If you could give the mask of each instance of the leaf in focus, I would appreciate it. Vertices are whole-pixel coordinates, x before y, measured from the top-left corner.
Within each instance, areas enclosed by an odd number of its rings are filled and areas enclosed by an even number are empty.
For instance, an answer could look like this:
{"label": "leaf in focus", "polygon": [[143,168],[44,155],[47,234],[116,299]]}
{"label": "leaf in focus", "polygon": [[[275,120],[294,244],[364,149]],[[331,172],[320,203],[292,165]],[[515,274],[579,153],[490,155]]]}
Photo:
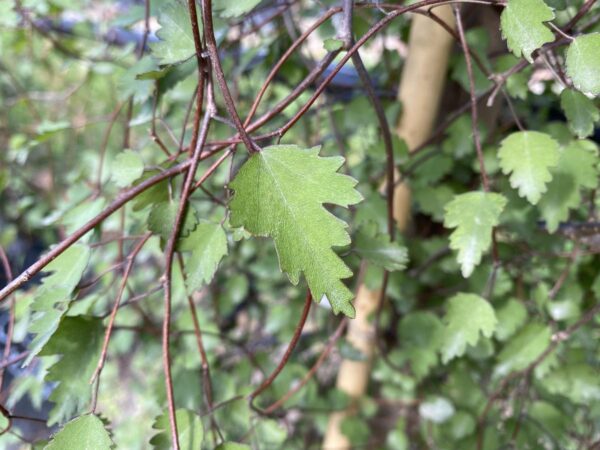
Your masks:
{"label": "leaf in focus", "polygon": [[551,8],[546,5],[543,0],[509,0],[501,15],[501,28],[503,37],[507,40],[508,47],[515,56],[519,57],[523,56],[528,61],[532,63],[532,53],[546,43],[554,41],[554,36],[551,30],[543,23],[553,20],[555,16]]}
{"label": "leaf in focus", "polygon": [[287,273],[291,283],[298,284],[300,273],[304,273],[313,296],[318,301],[326,294],[335,314],[340,312],[353,318],[355,313],[351,301],[354,295],[340,280],[352,276],[352,272],[330,247],[350,245],[350,238],[346,230],[347,224],[322,207],[324,203],[346,206],[360,202],[362,197],[354,188],[357,182],[353,178],[336,172],[344,162],[343,157],[319,157],[319,148],[305,149],[291,145],[279,145],[266,148],[252,155],[239,171],[235,179],[230,185],[235,192],[230,205],[232,227],[242,226],[254,235],[272,237],[275,243],[281,269]]}
{"label": "leaf in focus", "polygon": [[566,56],[566,72],[573,82],[574,86],[580,91],[596,96],[600,95],[600,64],[600,33],[592,33],[579,36],[572,41],[568,48]]}
{"label": "leaf in focus", "polygon": [[598,182],[597,173],[598,153],[595,142],[585,140],[580,140],[560,148],[558,165],[552,170],[553,178],[548,185],[547,191],[542,197],[538,206],[542,216],[545,221],[548,232],[553,233],[558,229],[560,223],[568,219],[570,209],[578,208],[581,204],[581,188],[595,189]]}
{"label": "leaf in focus", "polygon": [[[162,26],[157,32],[157,37],[161,40],[150,44],[151,52],[163,65],[180,63],[192,57],[196,53],[188,6],[179,0],[175,0],[165,5],[160,11],[158,23]],[[199,19],[200,35],[202,35],[201,22]]]}
{"label": "leaf in focus", "polygon": [[224,18],[232,18],[241,16],[249,12],[256,6],[260,3],[261,0],[222,0],[215,3],[215,9],[220,10],[220,16]]}
{"label": "leaf in focus", "polygon": [[128,186],[142,176],[144,168],[144,164],[138,153],[131,150],[125,150],[117,155],[112,165],[112,170],[111,172],[112,178],[118,187],[124,187]]}
{"label": "leaf in focus", "polygon": [[[190,410],[184,409],[178,409],[175,413],[177,424],[179,442],[181,450],[192,450],[201,449],[204,436],[204,432],[201,418],[197,414]],[[151,438],[150,443],[154,450],[167,450],[171,449],[171,436],[168,412],[157,417],[152,428],[160,431]]]}
{"label": "leaf in focus", "polygon": [[476,345],[479,340],[480,334],[489,338],[494,333],[497,322],[496,316],[493,308],[488,301],[477,295],[468,293],[458,293],[447,301],[447,311],[444,319],[445,327],[443,331],[441,348],[442,360],[445,364],[456,357],[462,356],[465,352],[468,345],[472,346]]}
{"label": "leaf in focus", "polygon": [[513,133],[503,140],[499,151],[500,165],[504,174],[510,174],[510,183],[512,187],[518,190],[520,196],[526,198],[530,203],[535,205],[546,190],[547,183],[552,179],[551,168],[557,165],[559,157],[559,144],[547,134],[531,131],[523,131]]}
{"label": "leaf in focus", "polygon": [[90,317],[79,316],[63,318],[57,330],[40,353],[40,356],[61,355],[61,359],[51,366],[44,381],[57,383],[49,398],[55,405],[50,412],[48,421],[49,425],[63,421],[82,411],[89,406],[93,386],[89,382],[99,359],[103,340],[104,330],[101,319]]}
{"label": "leaf in focus", "polygon": [[39,287],[31,307],[33,312],[32,321],[28,331],[36,335],[29,344],[29,354],[22,366],[27,366],[40,351],[56,331],[63,316],[67,311],[72,298],[72,292],[80,281],[90,259],[90,248],[76,243],[47,265],[43,272],[51,274],[42,279],[42,287]]}
{"label": "leaf in focus", "polygon": [[358,232],[354,249],[361,257],[366,259],[370,262],[389,271],[399,271],[404,269],[408,261],[407,249],[397,242],[391,242],[390,238],[388,234],[382,234],[374,235],[363,228]]}
{"label": "leaf in focus", "polygon": [[94,414],[85,414],[69,422],[54,435],[49,443],[44,448],[44,450],[69,450],[73,449],[92,450],[108,450],[116,447],[102,420]]}
{"label": "leaf in focus", "polygon": [[201,221],[193,232],[181,240],[180,245],[180,251],[191,251],[192,253],[185,266],[186,277],[186,285],[189,293],[198,290],[203,286],[209,283],[212,279],[222,258],[228,253],[227,244],[227,237],[221,225],[205,221]]}
{"label": "leaf in focus", "polygon": [[567,118],[570,130],[580,139],[590,136],[594,130],[594,123],[600,119],[600,111],[595,105],[593,101],[580,92],[570,89],[565,89],[561,94],[561,106]]}
{"label": "leaf in focus", "polygon": [[494,370],[494,377],[502,377],[507,375],[511,372],[525,369],[541,355],[546,349],[550,343],[551,333],[550,329],[546,326],[540,323],[533,322],[527,325],[516,335],[509,341],[498,355],[498,363]]}
{"label": "leaf in focus", "polygon": [[458,252],[458,261],[461,266],[462,275],[466,278],[470,276],[476,266],[480,263],[483,253],[489,249],[492,239],[491,234],[492,230],[499,222],[500,215],[508,201],[501,195],[496,193],[470,192],[455,197],[445,208],[444,227],[449,228],[456,228],[450,236],[450,248]]}
{"label": "leaf in focus", "polygon": [[[164,241],[168,240],[172,232],[175,222],[179,206],[177,202],[170,202],[169,201],[154,204],[148,217],[147,225],[148,230],[160,236]],[[184,213],[184,217],[181,224],[179,232],[179,236],[184,237],[188,235],[195,227],[198,222],[195,209],[189,204]]]}

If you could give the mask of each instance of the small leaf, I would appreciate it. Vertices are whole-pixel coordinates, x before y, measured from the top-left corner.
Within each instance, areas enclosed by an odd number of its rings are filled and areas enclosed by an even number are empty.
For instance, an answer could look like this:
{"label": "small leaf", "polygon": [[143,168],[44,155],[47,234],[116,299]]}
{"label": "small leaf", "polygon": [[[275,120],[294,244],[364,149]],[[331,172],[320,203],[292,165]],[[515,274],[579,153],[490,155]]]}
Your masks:
{"label": "small leaf", "polygon": [[567,398],[580,405],[589,405],[594,403],[600,401],[600,374],[598,370],[586,364],[582,363],[558,368],[546,377],[543,381],[544,386],[553,394],[559,394]]}
{"label": "small leaf", "polygon": [[600,78],[598,75],[600,72],[600,33],[584,34],[576,38],[569,46],[566,57],[566,70],[567,74],[572,80],[575,87],[582,92],[591,94],[595,96],[600,95]]}
{"label": "small leaf", "polygon": [[[192,57],[196,53],[193,34],[187,5],[178,0],[166,4],[160,11],[158,23],[162,26],[156,33],[161,41],[150,44],[150,47],[154,56],[159,59],[161,64],[176,64],[184,61]],[[198,25],[201,26],[200,20]],[[199,34],[202,35],[201,29]]]}
{"label": "small leaf", "polygon": [[511,186],[519,191],[519,195],[527,199],[531,204],[537,204],[541,196],[546,190],[546,184],[553,178],[549,169],[557,165],[559,157],[559,144],[548,135],[540,132],[524,131],[513,133],[503,140],[499,151],[500,165],[505,175],[511,173],[510,178]]}
{"label": "small leaf", "polygon": [[40,356],[61,355],[61,359],[50,368],[45,378],[45,382],[56,382],[57,384],[49,398],[55,405],[49,415],[48,424],[51,425],[69,418],[86,408],[91,397],[92,387],[89,381],[96,367],[100,354],[104,331],[101,319],[79,316],[77,317],[67,317],[62,320],[57,330],[40,353]]}
{"label": "small leaf", "polygon": [[112,178],[117,186],[122,187],[128,186],[142,176],[144,168],[144,165],[142,160],[138,153],[130,150],[125,150],[117,155],[112,165]]}
{"label": "small leaf", "polygon": [[341,312],[352,318],[355,314],[351,301],[354,295],[340,280],[350,277],[353,273],[330,247],[348,245],[351,240],[346,230],[347,224],[334,216],[323,207],[323,203],[345,206],[357,203],[363,198],[354,188],[356,182],[353,178],[336,172],[343,163],[342,157],[319,157],[319,148],[305,149],[291,145],[279,145],[266,148],[252,155],[239,171],[231,186],[235,193],[230,204],[232,227],[242,226],[252,234],[272,237],[275,242],[281,269],[287,273],[291,283],[298,284],[300,273],[304,273],[313,296],[318,301],[326,294],[335,314]]}
{"label": "small leaf", "polygon": [[546,43],[554,41],[554,35],[543,23],[554,19],[554,14],[551,8],[546,5],[543,0],[509,0],[507,5],[501,14],[501,27],[503,36],[507,41],[508,47],[516,57],[524,56],[531,64],[532,60],[531,54],[537,49]]}
{"label": "small leaf", "polygon": [[27,366],[40,351],[56,331],[61,319],[68,309],[72,296],[72,292],[80,281],[89,261],[90,255],[90,248],[76,243],[68,249],[44,268],[44,273],[52,273],[43,279],[42,285],[38,290],[31,307],[34,313],[31,324],[28,331],[36,335],[29,345],[29,354],[23,365]]}
{"label": "small leaf", "polygon": [[256,6],[260,3],[261,0],[221,0],[215,4],[215,8],[219,10],[221,17],[226,18],[232,18],[241,16],[249,12]]}
{"label": "small leaf", "polygon": [[471,192],[456,196],[445,208],[446,212],[444,222],[444,226],[448,228],[455,228],[450,237],[450,248],[458,251],[458,261],[461,266],[462,273],[465,278],[471,275],[474,269],[480,262],[483,254],[491,245],[491,231],[499,222],[499,217],[507,202],[503,196],[496,193]]}
{"label": "small leaf", "polygon": [[408,260],[407,249],[397,242],[391,242],[388,234],[381,234],[373,236],[362,228],[357,237],[354,249],[360,256],[366,259],[370,262],[389,271],[399,271],[404,269]]}
{"label": "small leaf", "polygon": [[327,38],[323,43],[324,48],[329,52],[333,52],[339,50],[343,47],[343,43],[344,42],[339,39],[331,38]]}
{"label": "small leaf", "polygon": [[594,130],[594,123],[600,119],[600,112],[593,102],[584,95],[577,91],[570,89],[565,89],[561,94],[561,105],[567,118],[570,130],[580,139],[590,136]]}
{"label": "small leaf", "polygon": [[458,356],[462,356],[465,352],[468,345],[475,346],[479,340],[480,333],[484,336],[490,338],[494,332],[497,322],[494,310],[490,304],[484,299],[478,295],[466,293],[459,293],[448,300],[447,312],[444,318],[445,326],[443,333],[441,352],[442,354],[442,361],[445,363]]}
{"label": "small leaf", "polygon": [[[154,204],[148,218],[147,226],[150,231],[160,236],[164,241],[168,240],[172,232],[174,226],[179,205],[174,202],[162,202]],[[187,236],[190,231],[194,229],[197,223],[196,211],[190,206],[188,206],[181,224],[179,232],[179,236]]]}
{"label": "small leaf", "polygon": [[547,326],[535,322],[527,325],[515,336],[510,340],[498,355],[498,364],[494,370],[494,377],[502,377],[507,375],[511,372],[525,369],[542,354],[550,343],[551,331]]}
{"label": "small leaf", "polygon": [[583,140],[581,141],[574,141],[570,144],[560,148],[560,154],[558,165],[553,170],[553,179],[548,185],[548,190],[542,197],[538,206],[545,221],[548,232],[553,233],[558,229],[560,223],[568,219],[570,209],[579,207],[581,203],[581,188],[595,189],[598,181],[596,167],[598,160],[596,145],[592,141]]}
{"label": "small leaf", "polygon": [[527,310],[521,301],[510,299],[507,303],[497,310],[497,314],[498,324],[495,331],[495,337],[501,341],[505,341],[509,338],[521,327],[522,327],[527,319]]}
{"label": "small leaf", "polygon": [[[201,418],[195,412],[185,409],[178,409],[175,413],[177,424],[179,442],[181,450],[194,450],[201,449],[204,436],[204,432]],[[153,429],[160,431],[150,439],[150,443],[155,450],[167,450],[171,449],[171,438],[169,417],[167,412],[157,417],[153,425]]]}
{"label": "small leaf", "polygon": [[193,251],[185,267],[186,275],[186,285],[190,293],[197,290],[211,281],[221,260],[227,253],[227,239],[224,231],[221,225],[203,221],[198,224],[195,230],[182,240],[180,246],[180,251]]}
{"label": "small leaf", "polygon": [[437,316],[429,312],[417,311],[410,313],[403,317],[398,328],[398,334],[402,344],[401,353],[410,363],[410,368],[417,378],[421,378],[427,375],[432,367],[438,363],[438,358],[437,354],[441,345],[444,326]]}
{"label": "small leaf", "polygon": [[102,420],[93,414],[85,414],[69,422],[53,436],[51,440],[44,448],[44,450],[69,450],[73,449],[92,450],[108,450],[115,447],[109,433],[106,429]]}
{"label": "small leaf", "polygon": [[250,448],[252,448],[247,445],[234,442],[225,442],[217,446],[215,450],[250,450]]}

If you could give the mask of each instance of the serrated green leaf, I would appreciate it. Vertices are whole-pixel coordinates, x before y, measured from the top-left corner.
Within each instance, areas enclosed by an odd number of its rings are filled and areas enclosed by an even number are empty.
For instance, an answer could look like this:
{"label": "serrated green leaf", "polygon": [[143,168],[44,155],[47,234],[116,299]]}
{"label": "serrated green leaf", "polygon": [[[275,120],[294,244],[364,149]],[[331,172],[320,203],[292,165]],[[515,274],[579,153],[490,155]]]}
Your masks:
{"label": "serrated green leaf", "polygon": [[480,262],[483,254],[491,245],[491,231],[499,222],[499,217],[507,202],[503,196],[497,193],[472,192],[456,196],[445,208],[446,212],[443,225],[448,228],[456,228],[450,236],[450,248],[458,251],[458,261],[461,266],[461,270],[464,277],[470,276],[474,269]]}
{"label": "serrated green leaf", "polygon": [[480,334],[489,338],[494,333],[497,322],[496,316],[493,308],[487,301],[478,295],[466,293],[458,293],[447,301],[447,311],[444,317],[445,328],[444,328],[441,348],[442,360],[445,363],[456,357],[462,356],[465,352],[468,345],[475,346],[479,340]]}
{"label": "serrated green leaf", "polygon": [[542,324],[533,322],[527,325],[515,336],[509,341],[498,355],[498,363],[494,370],[494,377],[503,377],[511,372],[525,369],[542,354],[550,343],[551,332],[549,328]]}
{"label": "serrated green leaf", "polygon": [[388,234],[381,234],[373,236],[363,229],[361,229],[358,234],[354,249],[360,256],[366,259],[370,262],[389,271],[399,271],[404,269],[408,261],[408,256],[407,249],[397,242],[391,242]]}
{"label": "serrated green leaf", "polygon": [[330,247],[348,245],[351,240],[346,230],[346,223],[332,215],[323,207],[323,203],[345,206],[357,203],[363,198],[354,188],[356,181],[350,177],[336,172],[343,163],[343,157],[319,157],[319,148],[305,149],[291,145],[278,145],[265,148],[260,152],[253,154],[240,170],[231,185],[234,195],[230,205],[232,227],[242,226],[254,235],[273,237],[276,246],[281,269],[287,273],[291,283],[298,284],[300,273],[304,273],[313,296],[318,301],[326,294],[335,314],[341,312],[353,318],[354,310],[351,301],[353,294],[340,280],[351,276],[352,272]]}
{"label": "serrated green leaf", "polygon": [[[204,436],[204,431],[201,418],[195,412],[185,409],[178,409],[175,413],[177,424],[179,442],[181,450],[192,450],[201,449]],[[168,413],[165,413],[157,417],[153,425],[153,429],[160,431],[150,439],[150,443],[155,450],[168,450],[172,448],[171,443],[170,425]]]}
{"label": "serrated green leaf", "polygon": [[[160,236],[164,241],[168,240],[172,232],[175,222],[179,205],[175,202],[161,202],[153,205],[147,221],[148,230]],[[188,235],[191,230],[193,230],[198,222],[196,212],[193,207],[188,206],[181,224],[179,232],[179,236],[184,237]]]}
{"label": "serrated green leaf", "polygon": [[139,154],[131,150],[125,150],[117,155],[112,165],[112,178],[117,186],[122,187],[128,186],[142,176],[144,168],[144,164]]}
{"label": "serrated green leaf", "polygon": [[600,32],[578,36],[569,46],[566,57],[566,72],[573,82],[574,86],[581,91],[596,96],[600,94],[600,78],[598,75],[600,72]]}
{"label": "serrated green leaf", "polygon": [[551,168],[557,165],[559,157],[559,144],[548,135],[543,133],[530,131],[522,131],[513,133],[503,140],[499,151],[500,165],[504,174],[510,174],[510,183],[513,188],[518,189],[519,195],[527,199],[531,204],[537,204],[541,196],[546,190],[546,184],[552,179]]}
{"label": "serrated green leaf", "polygon": [[[157,31],[157,35],[160,41],[150,44],[151,52],[163,65],[180,63],[192,57],[196,53],[188,6],[179,0],[175,0],[167,4],[161,9],[158,22],[162,27]],[[199,27],[201,28],[201,23],[199,20]],[[202,32],[200,29],[200,36]]]}
{"label": "serrated green leaf", "polygon": [[554,19],[554,12],[541,0],[509,0],[505,8],[501,14],[501,27],[503,36],[507,41],[508,48],[518,57],[522,56],[532,63],[532,53],[546,43],[554,41],[554,34],[543,24]]}
{"label": "serrated green leaf", "polygon": [[227,253],[227,240],[226,235],[221,225],[209,222],[203,221],[198,224],[195,230],[186,237],[181,240],[180,247],[180,251],[193,251],[185,266],[186,277],[186,285],[189,292],[197,290],[211,281],[221,260]]}
{"label": "serrated green leaf", "polygon": [[580,139],[590,136],[594,130],[594,123],[600,119],[600,111],[591,100],[580,92],[570,89],[565,89],[561,94],[561,106],[567,118],[570,130]]}
{"label": "serrated green leaf", "polygon": [[122,102],[132,97],[134,104],[142,104],[151,97],[155,89],[155,84],[153,80],[146,80],[138,78],[138,74],[158,70],[156,60],[149,56],[145,56],[139,60],[132,66],[126,70],[118,80],[118,97]]}
{"label": "serrated green leaf", "polygon": [[556,231],[560,223],[568,219],[570,209],[579,207],[581,203],[581,188],[587,188],[592,189],[596,188],[598,181],[596,168],[598,161],[596,145],[590,141],[574,141],[567,146],[560,148],[558,165],[552,170],[553,178],[548,185],[547,191],[542,197],[538,206],[542,216],[546,222],[546,228],[551,233]]}
{"label": "serrated green leaf", "polygon": [[53,436],[51,440],[44,448],[44,450],[70,450],[74,449],[87,450],[108,450],[114,448],[114,444],[102,420],[93,414],[85,414],[69,422]]}
{"label": "serrated green leaf", "polygon": [[31,306],[33,312],[32,321],[28,331],[35,335],[29,346],[29,354],[22,366],[27,366],[40,351],[57,330],[61,319],[68,309],[72,296],[72,292],[80,281],[89,261],[90,255],[90,248],[76,243],[49,264],[42,272],[51,274],[43,278],[42,285],[38,290]]}
{"label": "serrated green leaf", "polygon": [[65,317],[56,331],[41,351],[39,356],[62,355],[61,359],[50,368],[44,381],[51,382],[56,382],[57,384],[49,398],[55,405],[49,415],[48,424],[51,425],[69,418],[87,408],[91,397],[92,387],[89,381],[96,367],[100,354],[103,338],[104,330],[101,319],[79,316],[77,317]]}
{"label": "serrated green leaf", "polygon": [[576,364],[558,368],[544,378],[543,383],[547,390],[554,394],[560,394],[581,405],[589,405],[594,403],[600,401],[600,372],[596,369],[586,364]]}
{"label": "serrated green leaf", "polygon": [[498,324],[495,331],[495,337],[501,341],[505,341],[513,335],[519,328],[523,326],[527,318],[527,310],[523,304],[523,303],[515,299],[511,299],[498,309],[496,313],[498,321]]}
{"label": "serrated green leaf", "polygon": [[241,16],[249,12],[256,6],[260,3],[261,0],[222,0],[215,4],[215,8],[220,11],[220,16],[224,18],[232,18]]}

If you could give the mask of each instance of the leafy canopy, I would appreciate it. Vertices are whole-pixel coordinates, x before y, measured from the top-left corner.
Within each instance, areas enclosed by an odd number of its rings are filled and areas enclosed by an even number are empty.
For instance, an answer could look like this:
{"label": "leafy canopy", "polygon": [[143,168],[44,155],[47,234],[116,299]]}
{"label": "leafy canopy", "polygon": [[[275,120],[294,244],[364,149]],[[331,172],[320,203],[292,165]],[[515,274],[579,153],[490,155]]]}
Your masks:
{"label": "leafy canopy", "polygon": [[301,271],[305,276],[314,299],[318,301],[326,294],[334,312],[353,317],[355,313],[351,303],[352,293],[340,280],[349,277],[353,274],[331,247],[349,245],[350,238],[346,230],[347,224],[323,208],[324,203],[347,206],[360,202],[363,198],[354,188],[357,182],[353,178],[336,172],[345,160],[341,157],[319,157],[319,148],[305,149],[291,145],[278,145],[265,148],[260,152],[253,154],[243,166],[230,186],[235,192],[230,204],[232,227],[243,227],[252,234],[274,238],[281,269],[287,273],[291,282],[297,285]]}
{"label": "leafy canopy", "polygon": [[444,226],[448,228],[455,228],[450,237],[450,248],[458,252],[458,261],[461,266],[462,274],[465,278],[470,276],[475,268],[480,262],[483,254],[490,247],[492,238],[491,231],[499,222],[499,217],[507,202],[501,194],[480,192],[471,192],[456,196],[445,208]]}

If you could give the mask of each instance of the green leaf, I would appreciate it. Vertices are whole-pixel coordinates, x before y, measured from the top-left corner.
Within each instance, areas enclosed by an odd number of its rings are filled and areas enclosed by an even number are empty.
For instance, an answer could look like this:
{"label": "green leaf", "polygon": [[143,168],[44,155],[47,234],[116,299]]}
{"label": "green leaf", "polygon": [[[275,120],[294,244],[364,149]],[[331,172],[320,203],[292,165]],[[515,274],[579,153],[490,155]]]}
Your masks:
{"label": "green leaf", "polygon": [[436,396],[436,397],[429,398],[419,404],[419,415],[424,419],[437,424],[443,423],[450,419],[455,413],[454,405],[447,399],[443,397]]}
{"label": "green leaf", "polygon": [[203,286],[211,281],[222,258],[228,253],[226,235],[221,225],[205,221],[201,221],[193,232],[181,240],[180,247],[180,251],[193,251],[185,266],[186,276],[186,285],[189,292],[197,291]]}
{"label": "green leaf", "polygon": [[[168,240],[172,232],[175,222],[179,205],[175,202],[167,202],[169,201],[154,204],[148,217],[147,226],[150,231],[160,236],[164,241]],[[179,236],[187,236],[191,230],[193,230],[198,222],[195,209],[188,205],[179,232]]]}
{"label": "green leaf", "polygon": [[522,56],[532,63],[532,53],[546,43],[554,41],[554,35],[543,23],[554,19],[554,12],[541,0],[509,0],[507,5],[501,15],[501,27],[503,36],[507,41],[508,48],[518,57]]}
{"label": "green leaf", "polygon": [[[204,432],[201,419],[195,412],[185,409],[178,409],[175,413],[177,424],[179,442],[181,450],[192,450],[201,449],[204,436]],[[171,449],[171,437],[169,417],[167,412],[157,417],[153,425],[153,429],[160,431],[150,439],[150,443],[155,450],[167,450]]]}
{"label": "green leaf", "polygon": [[251,447],[247,445],[234,442],[224,442],[216,447],[216,450],[250,450]]}
{"label": "green leaf", "polygon": [[571,89],[565,89],[561,94],[561,105],[567,118],[570,130],[580,139],[590,136],[594,130],[594,123],[600,119],[600,112],[592,100],[579,92]]}
{"label": "green leaf", "polygon": [[128,186],[133,182],[142,176],[144,168],[144,164],[138,153],[131,150],[125,150],[117,155],[112,165],[112,178],[117,186],[122,187]]}
{"label": "green leaf", "polygon": [[[164,180],[147,189],[135,198],[133,202],[133,211],[140,211],[148,206],[163,202],[167,202],[169,199],[168,180]],[[158,174],[159,170],[149,170],[144,172],[144,174],[138,180],[134,182],[134,186],[139,184],[148,179]]]}
{"label": "green leaf", "polygon": [[314,298],[318,301],[326,294],[335,314],[341,312],[350,317],[354,317],[354,309],[350,302],[354,295],[340,280],[352,276],[352,272],[330,247],[349,245],[350,238],[346,230],[347,224],[334,216],[323,207],[323,203],[346,206],[360,202],[362,197],[354,188],[356,181],[350,177],[336,172],[344,161],[342,157],[319,157],[319,148],[305,149],[291,145],[270,146],[252,155],[239,171],[231,186],[235,194],[230,204],[232,227],[242,226],[252,234],[273,237],[277,251],[281,269],[287,273],[291,282],[296,285],[303,271]]}
{"label": "green leaf", "polygon": [[70,450],[74,449],[91,450],[108,450],[115,447],[109,433],[106,429],[102,420],[96,416],[91,414],[85,414],[69,422],[53,436],[51,440],[44,448],[44,450]]}
{"label": "green leaf", "polygon": [[542,324],[533,322],[527,325],[515,336],[510,340],[498,355],[498,363],[494,370],[494,377],[503,377],[511,372],[525,369],[542,354],[550,343],[551,332],[549,328]]}
{"label": "green leaf", "polygon": [[441,345],[444,326],[437,316],[429,312],[419,311],[407,314],[401,321],[398,328],[398,333],[402,347],[401,352],[409,361],[412,372],[419,378],[427,375],[432,367],[438,363],[438,358],[437,353]]}
{"label": "green leaf", "polygon": [[76,243],[46,266],[43,273],[52,273],[43,279],[42,285],[38,290],[31,307],[33,312],[32,322],[28,331],[36,335],[29,345],[29,355],[22,366],[27,366],[40,351],[56,331],[63,316],[67,311],[72,298],[72,292],[80,281],[89,261],[90,255],[90,248]]}
{"label": "green leaf", "polygon": [[[161,9],[158,22],[162,26],[157,32],[160,41],[149,45],[153,54],[163,65],[180,63],[192,57],[196,53],[188,6],[180,1],[176,0],[167,4]],[[201,23],[199,20],[199,26],[201,29]],[[200,36],[203,32],[200,28]]]}
{"label": "green leaf", "polygon": [[495,331],[495,337],[501,341],[505,341],[509,338],[521,327],[522,327],[527,319],[527,310],[523,304],[523,303],[515,299],[511,299],[498,309],[496,314],[498,320],[498,324]]}
{"label": "green leaf", "polygon": [[469,192],[455,197],[445,208],[446,212],[444,222],[445,228],[456,228],[450,236],[450,248],[458,251],[458,261],[461,266],[461,270],[464,277],[470,276],[474,269],[480,262],[483,254],[491,245],[491,231],[499,222],[499,217],[507,202],[503,196],[497,193]]}
{"label": "green leaf", "polygon": [[475,346],[479,340],[480,333],[484,336],[490,338],[494,332],[497,322],[496,316],[493,308],[487,301],[478,295],[466,293],[459,293],[448,300],[447,311],[444,319],[445,327],[443,333],[442,344],[441,348],[442,360],[445,363],[456,357],[462,356],[465,352],[468,345]]}
{"label": "green leaf", "polygon": [[391,242],[388,234],[380,234],[375,236],[368,232],[364,228],[359,231],[354,249],[360,256],[366,259],[370,262],[389,271],[399,271],[404,269],[408,260],[407,249],[397,242]]}
{"label": "green leaf", "polygon": [[49,415],[48,424],[51,425],[69,418],[87,408],[91,397],[92,386],[89,382],[98,362],[102,345],[104,330],[101,319],[89,317],[79,316],[75,317],[65,317],[61,322],[57,330],[40,353],[40,356],[61,355],[61,359],[50,368],[44,381],[51,382],[56,382],[57,384],[49,398],[55,405]]}
{"label": "green leaf", "polygon": [[329,38],[324,40],[323,45],[325,49],[329,52],[331,52],[339,50],[343,47],[343,41],[339,39],[331,38]]}
{"label": "green leaf", "polygon": [[554,394],[559,394],[568,398],[574,402],[583,405],[590,405],[600,401],[600,372],[596,369],[586,364],[576,364],[558,368],[544,378],[543,383],[547,390]]}
{"label": "green leaf", "polygon": [[[101,198],[96,199],[91,201],[87,200],[74,207],[69,209],[62,218],[62,223],[65,227],[68,234],[71,234],[89,221],[94,218],[103,210],[106,203],[105,199]],[[91,236],[93,232],[89,232],[86,236]]]}
{"label": "green leaf", "polygon": [[581,188],[595,189],[598,183],[596,167],[598,163],[597,150],[596,146],[593,142],[585,140],[583,141],[575,141],[559,150],[560,154],[558,164],[552,172],[553,178],[549,184],[547,192],[543,195],[538,205],[542,216],[546,222],[547,229],[551,233],[556,231],[560,223],[568,219],[570,209],[577,208],[581,205]]}
{"label": "green leaf", "polygon": [[256,6],[260,3],[261,0],[222,0],[215,3],[215,9],[220,10],[220,16],[224,18],[232,18],[241,16],[249,12]]}
{"label": "green leaf", "polygon": [[514,132],[503,140],[499,151],[500,165],[505,174],[511,173],[510,178],[511,186],[518,190],[520,196],[526,198],[531,204],[537,204],[541,196],[546,190],[546,184],[553,178],[549,169],[557,165],[559,157],[559,144],[548,135],[543,133],[530,131]]}
{"label": "green leaf", "polygon": [[600,78],[598,75],[600,72],[600,33],[584,34],[576,38],[569,46],[566,57],[566,70],[567,74],[572,80],[575,87],[581,91],[596,96],[600,94]]}

